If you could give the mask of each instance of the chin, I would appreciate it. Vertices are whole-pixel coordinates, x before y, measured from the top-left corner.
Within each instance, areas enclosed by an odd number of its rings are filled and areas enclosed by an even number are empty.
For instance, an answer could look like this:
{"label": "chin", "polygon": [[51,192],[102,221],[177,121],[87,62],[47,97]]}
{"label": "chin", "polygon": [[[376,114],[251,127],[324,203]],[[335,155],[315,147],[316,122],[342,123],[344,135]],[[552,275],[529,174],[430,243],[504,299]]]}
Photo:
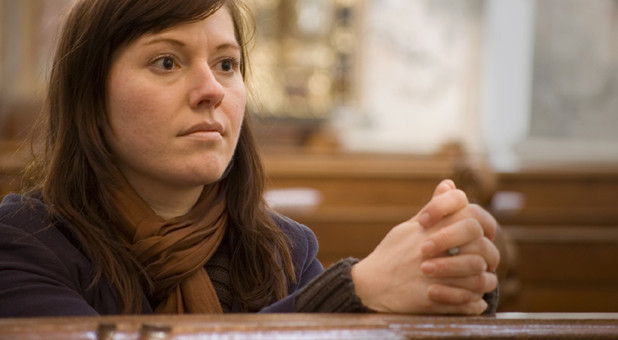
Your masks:
{"label": "chin", "polygon": [[187,169],[189,171],[185,173],[185,179],[193,184],[208,185],[216,182],[222,179],[226,172],[229,162],[218,160],[213,160],[211,157],[208,161],[204,161],[200,162],[200,166],[193,166]]}
{"label": "chin", "polygon": [[204,185],[206,185],[214,183],[220,181],[225,172],[226,168],[221,168],[223,169],[217,169],[216,171],[210,172],[201,176],[199,176],[198,182]]}

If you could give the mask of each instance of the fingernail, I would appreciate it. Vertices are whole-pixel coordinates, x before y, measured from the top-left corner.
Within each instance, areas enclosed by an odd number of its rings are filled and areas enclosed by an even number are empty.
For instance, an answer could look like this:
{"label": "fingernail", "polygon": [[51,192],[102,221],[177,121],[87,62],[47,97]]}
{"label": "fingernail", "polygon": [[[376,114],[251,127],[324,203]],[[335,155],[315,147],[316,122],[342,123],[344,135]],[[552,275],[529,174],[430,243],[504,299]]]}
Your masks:
{"label": "fingernail", "polygon": [[449,187],[452,191],[452,189],[456,189],[456,186],[453,180],[449,179],[446,179],[445,182]]}
{"label": "fingernail", "polygon": [[424,274],[429,276],[430,275],[434,274],[436,270],[436,266],[433,263],[429,262],[425,262],[421,264],[421,269]]}
{"label": "fingernail", "polygon": [[424,227],[428,227],[428,225],[430,221],[430,215],[427,213],[423,213],[419,218],[419,220],[418,221],[420,225]]}
{"label": "fingernail", "polygon": [[421,252],[422,251],[424,255],[429,256],[433,255],[434,252],[436,247],[434,242],[430,240],[424,242],[421,248]]}

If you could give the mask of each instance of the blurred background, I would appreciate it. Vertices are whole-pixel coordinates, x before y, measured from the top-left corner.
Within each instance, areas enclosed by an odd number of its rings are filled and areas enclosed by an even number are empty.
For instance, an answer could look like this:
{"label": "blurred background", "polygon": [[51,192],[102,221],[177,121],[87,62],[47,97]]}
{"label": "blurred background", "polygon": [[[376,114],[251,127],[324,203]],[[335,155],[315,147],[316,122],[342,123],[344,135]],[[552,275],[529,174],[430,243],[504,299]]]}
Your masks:
{"label": "blurred background", "polygon": [[[491,210],[503,227],[501,277],[502,311],[557,312],[618,312],[618,116],[618,0],[250,0],[257,28],[251,51],[250,108],[257,130],[268,178],[267,198],[273,207],[308,225],[317,233],[321,246],[319,257],[327,265],[344,256],[365,257],[391,227],[413,215],[430,197],[434,187],[442,178],[451,177],[473,200]],[[30,157],[20,146],[35,116],[40,112],[55,38],[64,14],[73,0],[0,0],[0,196],[19,189],[19,171]]]}

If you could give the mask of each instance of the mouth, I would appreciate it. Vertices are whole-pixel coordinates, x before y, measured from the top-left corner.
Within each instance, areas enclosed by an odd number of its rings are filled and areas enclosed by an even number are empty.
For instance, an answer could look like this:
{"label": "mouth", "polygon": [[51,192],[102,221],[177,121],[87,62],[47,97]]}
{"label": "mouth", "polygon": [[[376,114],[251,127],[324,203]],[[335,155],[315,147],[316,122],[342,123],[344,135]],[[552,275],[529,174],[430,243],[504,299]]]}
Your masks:
{"label": "mouth", "polygon": [[211,122],[202,122],[192,126],[187,129],[182,131],[179,135],[180,137],[187,136],[210,135],[223,135],[223,129],[222,125],[217,122],[209,123]]}

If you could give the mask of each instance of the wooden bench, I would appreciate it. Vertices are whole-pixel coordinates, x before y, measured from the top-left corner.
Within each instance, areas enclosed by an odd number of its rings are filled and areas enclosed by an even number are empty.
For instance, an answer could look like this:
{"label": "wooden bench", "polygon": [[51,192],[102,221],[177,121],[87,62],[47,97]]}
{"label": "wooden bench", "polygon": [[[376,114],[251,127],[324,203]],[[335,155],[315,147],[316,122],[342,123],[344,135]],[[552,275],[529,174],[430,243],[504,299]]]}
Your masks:
{"label": "wooden bench", "polygon": [[618,169],[594,169],[581,167],[576,169],[563,168],[528,170],[498,175],[498,189],[491,209],[513,244],[511,255],[514,259],[511,264],[511,279],[505,287],[500,310],[539,312],[618,312]]}
{"label": "wooden bench", "polygon": [[495,317],[421,316],[382,314],[214,314],[195,315],[171,315],[38,318],[0,319],[0,339],[22,340],[31,339],[160,339],[328,339],[391,339],[395,340],[414,339],[420,340],[428,339],[618,339],[618,314],[499,314]]}

